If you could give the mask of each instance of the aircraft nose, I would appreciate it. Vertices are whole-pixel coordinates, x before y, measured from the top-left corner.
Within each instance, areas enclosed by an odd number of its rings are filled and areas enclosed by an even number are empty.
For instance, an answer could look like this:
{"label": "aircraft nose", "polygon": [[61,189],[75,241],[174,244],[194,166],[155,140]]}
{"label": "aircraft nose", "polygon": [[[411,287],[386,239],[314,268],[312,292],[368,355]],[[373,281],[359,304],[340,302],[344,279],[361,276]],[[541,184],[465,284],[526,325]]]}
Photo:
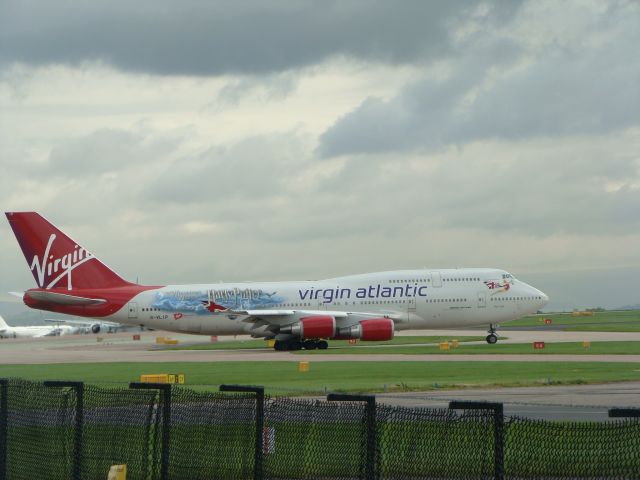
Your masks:
{"label": "aircraft nose", "polygon": [[538,291],[541,298],[541,303],[542,303],[541,307],[542,307],[548,304],[549,300],[549,296],[541,291]]}
{"label": "aircraft nose", "polygon": [[547,305],[549,301],[549,296],[540,290],[530,285],[527,285],[528,289],[531,293],[530,294],[537,300],[536,303],[539,306],[536,308],[540,309]]}

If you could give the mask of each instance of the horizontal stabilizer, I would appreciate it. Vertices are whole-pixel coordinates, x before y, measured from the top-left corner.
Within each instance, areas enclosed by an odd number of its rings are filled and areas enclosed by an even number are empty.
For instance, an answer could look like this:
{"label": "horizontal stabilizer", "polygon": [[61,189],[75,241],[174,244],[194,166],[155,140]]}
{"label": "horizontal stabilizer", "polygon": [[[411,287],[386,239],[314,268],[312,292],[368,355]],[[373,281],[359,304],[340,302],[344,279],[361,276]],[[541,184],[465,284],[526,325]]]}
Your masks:
{"label": "horizontal stabilizer", "polygon": [[25,295],[32,299],[40,302],[51,303],[60,305],[75,306],[80,306],[99,305],[108,302],[104,299],[97,299],[82,297],[47,291],[35,290],[37,291],[28,291]]}

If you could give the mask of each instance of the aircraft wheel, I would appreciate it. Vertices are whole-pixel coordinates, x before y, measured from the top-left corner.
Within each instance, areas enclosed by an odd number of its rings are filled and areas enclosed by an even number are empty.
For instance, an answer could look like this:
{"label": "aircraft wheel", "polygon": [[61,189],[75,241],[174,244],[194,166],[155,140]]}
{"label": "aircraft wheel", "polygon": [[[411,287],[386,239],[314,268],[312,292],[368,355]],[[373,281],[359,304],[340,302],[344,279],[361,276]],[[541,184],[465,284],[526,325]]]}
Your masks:
{"label": "aircraft wheel", "polygon": [[318,348],[317,342],[313,340],[307,340],[303,342],[303,348],[307,350],[314,350],[317,348]]}
{"label": "aircraft wheel", "polygon": [[303,344],[301,341],[297,340],[293,340],[289,342],[288,341],[289,350],[296,351],[296,350],[300,350],[303,348]]}
{"label": "aircraft wheel", "polygon": [[322,350],[326,350],[328,347],[328,342],[324,340],[320,340],[322,341],[317,342],[317,348]]}
{"label": "aircraft wheel", "polygon": [[487,334],[486,341],[489,344],[496,344],[498,340],[498,337],[494,334],[492,333],[488,335]]}
{"label": "aircraft wheel", "polygon": [[284,351],[286,350],[286,346],[285,342],[279,341],[281,340],[276,340],[274,346],[274,350],[279,351]]}

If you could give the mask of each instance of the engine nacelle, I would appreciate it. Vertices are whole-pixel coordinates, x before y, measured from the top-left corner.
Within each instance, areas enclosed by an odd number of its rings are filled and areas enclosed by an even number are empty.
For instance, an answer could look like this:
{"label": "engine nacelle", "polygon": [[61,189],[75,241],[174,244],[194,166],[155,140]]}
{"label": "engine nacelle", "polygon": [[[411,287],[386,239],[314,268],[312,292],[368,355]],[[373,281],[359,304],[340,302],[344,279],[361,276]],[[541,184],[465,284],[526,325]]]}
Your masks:
{"label": "engine nacelle", "polygon": [[349,327],[339,329],[338,335],[335,337],[338,339],[359,339],[363,341],[385,341],[393,339],[394,335],[394,324],[393,320],[386,318],[375,318],[361,321],[360,323]]}
{"label": "engine nacelle", "polygon": [[93,324],[91,327],[91,332],[95,334],[99,333],[101,331],[101,327],[100,324]]}
{"label": "engine nacelle", "polygon": [[280,328],[280,332],[285,333],[290,333],[303,339],[326,338],[333,337],[336,333],[336,325],[334,317],[326,315],[320,315],[316,316],[308,317],[303,318],[296,324]]}

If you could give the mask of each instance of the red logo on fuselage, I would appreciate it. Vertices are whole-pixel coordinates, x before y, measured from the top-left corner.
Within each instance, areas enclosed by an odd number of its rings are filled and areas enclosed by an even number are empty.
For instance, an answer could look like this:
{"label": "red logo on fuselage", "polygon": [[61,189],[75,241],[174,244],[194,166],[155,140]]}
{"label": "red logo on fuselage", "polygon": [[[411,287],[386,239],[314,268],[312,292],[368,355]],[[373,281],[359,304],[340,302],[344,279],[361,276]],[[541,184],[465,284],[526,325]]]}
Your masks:
{"label": "red logo on fuselage", "polygon": [[228,310],[227,308],[219,304],[218,304],[213,301],[202,301],[205,306],[205,307],[209,312],[214,313],[218,311],[222,312]]}
{"label": "red logo on fuselage", "polygon": [[495,293],[505,292],[509,290],[511,286],[510,282],[506,280],[505,280],[501,283],[500,283],[496,281],[486,281],[484,282],[487,287],[489,290],[493,290],[491,294],[492,295],[497,294]]}

